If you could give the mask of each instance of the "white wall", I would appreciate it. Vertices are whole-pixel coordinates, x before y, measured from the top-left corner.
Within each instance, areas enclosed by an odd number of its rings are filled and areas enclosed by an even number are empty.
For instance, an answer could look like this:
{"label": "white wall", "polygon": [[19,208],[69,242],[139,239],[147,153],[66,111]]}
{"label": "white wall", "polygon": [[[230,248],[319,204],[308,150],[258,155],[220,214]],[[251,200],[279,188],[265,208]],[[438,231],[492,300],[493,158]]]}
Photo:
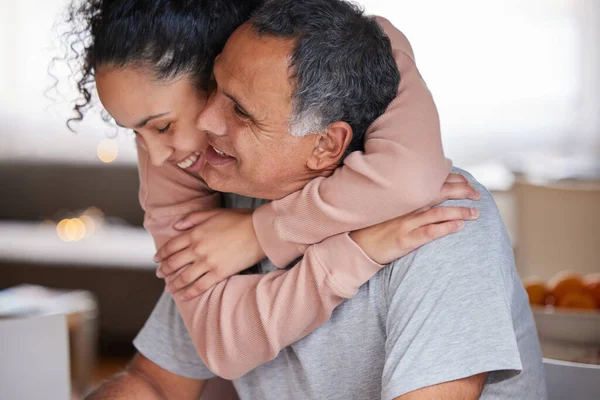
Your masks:
{"label": "white wall", "polygon": [[[567,0],[461,0],[449,1],[427,0],[411,1],[359,0],[369,12],[385,16],[404,32],[412,42],[417,58],[417,63],[439,106],[446,149],[453,157],[467,160],[488,159],[492,153],[545,147],[574,150],[573,141],[577,137],[588,147],[591,135],[586,136],[580,123],[583,109],[581,100],[585,90],[600,74],[600,64],[596,58],[585,75],[581,73],[586,56],[600,48],[600,35],[594,35],[588,27],[600,25],[600,12],[591,13],[589,4],[599,5],[596,0],[578,2]],[[586,125],[588,133],[598,134],[600,122]],[[597,97],[589,99],[588,106],[597,107],[599,101]],[[583,12],[584,3],[589,3]]]}
{"label": "white wall", "polygon": [[[71,101],[78,95],[72,82],[67,79],[70,74],[64,63],[58,63],[52,72],[61,78],[57,90],[48,90],[55,83],[47,70],[52,57],[61,55],[59,33],[64,30],[60,23],[63,19],[67,0],[0,0],[0,94],[0,160],[54,161],[69,162],[100,163],[96,155],[96,148],[99,142],[107,137],[115,134],[115,130],[102,122],[97,112],[91,113],[77,129],[76,135],[65,127],[66,120],[73,115]],[[122,131],[117,139],[120,144],[120,154],[115,163],[135,163],[136,157],[132,135]]]}

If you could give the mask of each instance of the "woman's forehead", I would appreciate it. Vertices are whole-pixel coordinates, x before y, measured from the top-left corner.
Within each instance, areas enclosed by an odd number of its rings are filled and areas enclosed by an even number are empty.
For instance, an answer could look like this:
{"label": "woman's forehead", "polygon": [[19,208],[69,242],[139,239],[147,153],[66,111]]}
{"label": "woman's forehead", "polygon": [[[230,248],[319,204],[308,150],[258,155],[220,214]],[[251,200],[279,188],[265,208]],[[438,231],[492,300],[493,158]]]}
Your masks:
{"label": "woman's forehead", "polygon": [[156,79],[154,74],[139,68],[117,68],[106,66],[98,69],[96,76],[96,85],[99,97],[104,107],[118,123],[129,128],[133,127],[137,121],[149,115],[155,115],[175,111],[196,98],[196,91],[190,79],[184,78],[168,81],[161,81]]}

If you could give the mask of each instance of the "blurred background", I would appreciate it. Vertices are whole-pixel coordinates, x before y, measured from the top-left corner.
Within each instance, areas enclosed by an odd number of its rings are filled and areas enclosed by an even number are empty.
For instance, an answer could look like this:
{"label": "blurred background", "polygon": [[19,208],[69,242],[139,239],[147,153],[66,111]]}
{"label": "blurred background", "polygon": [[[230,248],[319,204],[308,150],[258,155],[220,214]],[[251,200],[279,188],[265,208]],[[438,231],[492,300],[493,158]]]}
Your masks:
{"label": "blurred background", "polygon": [[[414,48],[417,64],[438,104],[446,153],[456,166],[467,169],[493,192],[510,234],[520,276],[538,292],[539,320],[554,312],[543,306],[559,301],[553,295],[560,271],[573,270],[567,278],[578,280],[600,271],[600,3],[596,0],[362,0],[367,12],[386,17],[407,35]],[[53,293],[30,287],[0,293],[0,311],[17,313],[20,306],[67,295],[55,309],[70,315],[71,359],[75,383],[82,391],[121,367],[132,353],[131,340],[145,321],[164,286],[154,277],[153,242],[141,225],[143,217],[137,198],[138,183],[133,135],[102,122],[99,106],[72,132],[66,128],[73,101],[78,95],[66,64],[50,60],[63,54],[60,35],[63,31],[65,0],[0,0],[0,235],[0,290],[28,283],[61,290]],[[600,337],[597,315],[586,314],[584,349],[573,345],[547,350],[572,361],[597,362]],[[552,337],[554,319],[539,330]],[[560,336],[565,341],[582,339]]]}

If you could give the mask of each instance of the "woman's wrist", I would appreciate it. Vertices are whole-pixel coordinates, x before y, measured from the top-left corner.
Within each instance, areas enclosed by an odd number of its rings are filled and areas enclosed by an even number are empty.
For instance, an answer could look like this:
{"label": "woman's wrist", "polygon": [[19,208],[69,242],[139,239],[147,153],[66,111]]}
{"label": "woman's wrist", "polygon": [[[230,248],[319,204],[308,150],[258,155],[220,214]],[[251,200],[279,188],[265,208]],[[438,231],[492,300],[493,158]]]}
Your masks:
{"label": "woman's wrist", "polygon": [[253,219],[254,231],[257,239],[265,256],[269,258],[272,263],[279,268],[283,268],[303,254],[296,243],[288,242],[281,238],[277,231],[276,226],[277,211],[272,203],[267,203],[256,209],[253,214]]}
{"label": "woman's wrist", "polygon": [[257,260],[261,260],[265,258],[266,254],[260,242],[256,233],[254,222],[254,212],[249,215],[247,228],[251,239],[251,243],[253,244],[252,248]]}

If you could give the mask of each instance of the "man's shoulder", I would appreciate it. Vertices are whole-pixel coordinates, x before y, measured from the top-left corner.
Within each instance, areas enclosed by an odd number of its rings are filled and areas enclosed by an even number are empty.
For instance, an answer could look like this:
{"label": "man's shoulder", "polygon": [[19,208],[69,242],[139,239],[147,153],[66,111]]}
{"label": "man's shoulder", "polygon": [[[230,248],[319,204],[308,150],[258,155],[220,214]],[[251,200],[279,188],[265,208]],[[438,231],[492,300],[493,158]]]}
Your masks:
{"label": "man's shoulder", "polygon": [[494,199],[488,189],[480,183],[471,175],[467,172],[457,168],[453,168],[452,172],[460,174],[467,178],[474,188],[481,193],[481,199],[476,201],[467,199],[461,200],[449,200],[443,203],[442,206],[451,206],[472,207],[477,208],[480,212],[480,217],[476,220],[470,221],[466,221],[464,229],[457,233],[433,242],[422,248],[424,252],[437,252],[441,250],[446,250],[451,251],[458,248],[468,249],[476,253],[489,253],[490,250],[504,252],[512,255],[512,249],[508,235],[503,221]]}
{"label": "man's shoulder", "polygon": [[[467,171],[454,167],[452,173],[460,174],[467,178],[474,188],[480,192],[482,196],[480,200],[476,201],[466,199],[464,200],[448,200],[441,205],[446,206],[455,206],[474,207],[480,210],[480,217],[476,220],[467,222],[464,230],[463,237],[459,234],[455,239],[452,234],[447,242],[463,242],[464,234],[472,238],[483,233],[495,235],[498,244],[508,245],[507,249],[510,249],[510,242],[503,239],[509,240],[508,235],[503,221],[495,201],[488,189],[480,183],[470,174]],[[448,244],[443,242],[441,244]]]}
{"label": "man's shoulder", "polygon": [[488,190],[466,171],[454,168],[452,172],[464,175],[483,196],[479,201],[465,200],[452,200],[445,202],[443,206],[454,206],[475,207],[480,210],[480,217],[476,220],[466,222],[464,228],[459,232],[439,239],[421,247],[412,253],[394,262],[387,269],[388,281],[393,291],[400,285],[420,285],[428,280],[445,280],[450,284],[459,284],[467,290],[472,286],[497,285],[499,290],[510,295],[516,271],[512,249],[506,229],[494,200]]}
{"label": "man's shoulder", "polygon": [[[510,240],[491,194],[469,174],[455,168],[453,172],[465,175],[482,194],[480,201],[451,201],[444,204],[476,207],[481,210],[480,219],[466,223],[463,230],[430,243],[392,264],[382,271],[386,279],[385,284],[387,349],[391,349],[387,357],[384,373],[385,397],[394,398],[403,393],[427,386],[456,379],[458,370],[463,370],[461,377],[489,371],[494,388],[487,394],[485,388],[483,398],[493,397],[492,391],[505,399],[517,395],[539,393],[543,380],[543,372],[535,328],[525,293],[516,271]],[[542,398],[536,394],[526,398]]]}

